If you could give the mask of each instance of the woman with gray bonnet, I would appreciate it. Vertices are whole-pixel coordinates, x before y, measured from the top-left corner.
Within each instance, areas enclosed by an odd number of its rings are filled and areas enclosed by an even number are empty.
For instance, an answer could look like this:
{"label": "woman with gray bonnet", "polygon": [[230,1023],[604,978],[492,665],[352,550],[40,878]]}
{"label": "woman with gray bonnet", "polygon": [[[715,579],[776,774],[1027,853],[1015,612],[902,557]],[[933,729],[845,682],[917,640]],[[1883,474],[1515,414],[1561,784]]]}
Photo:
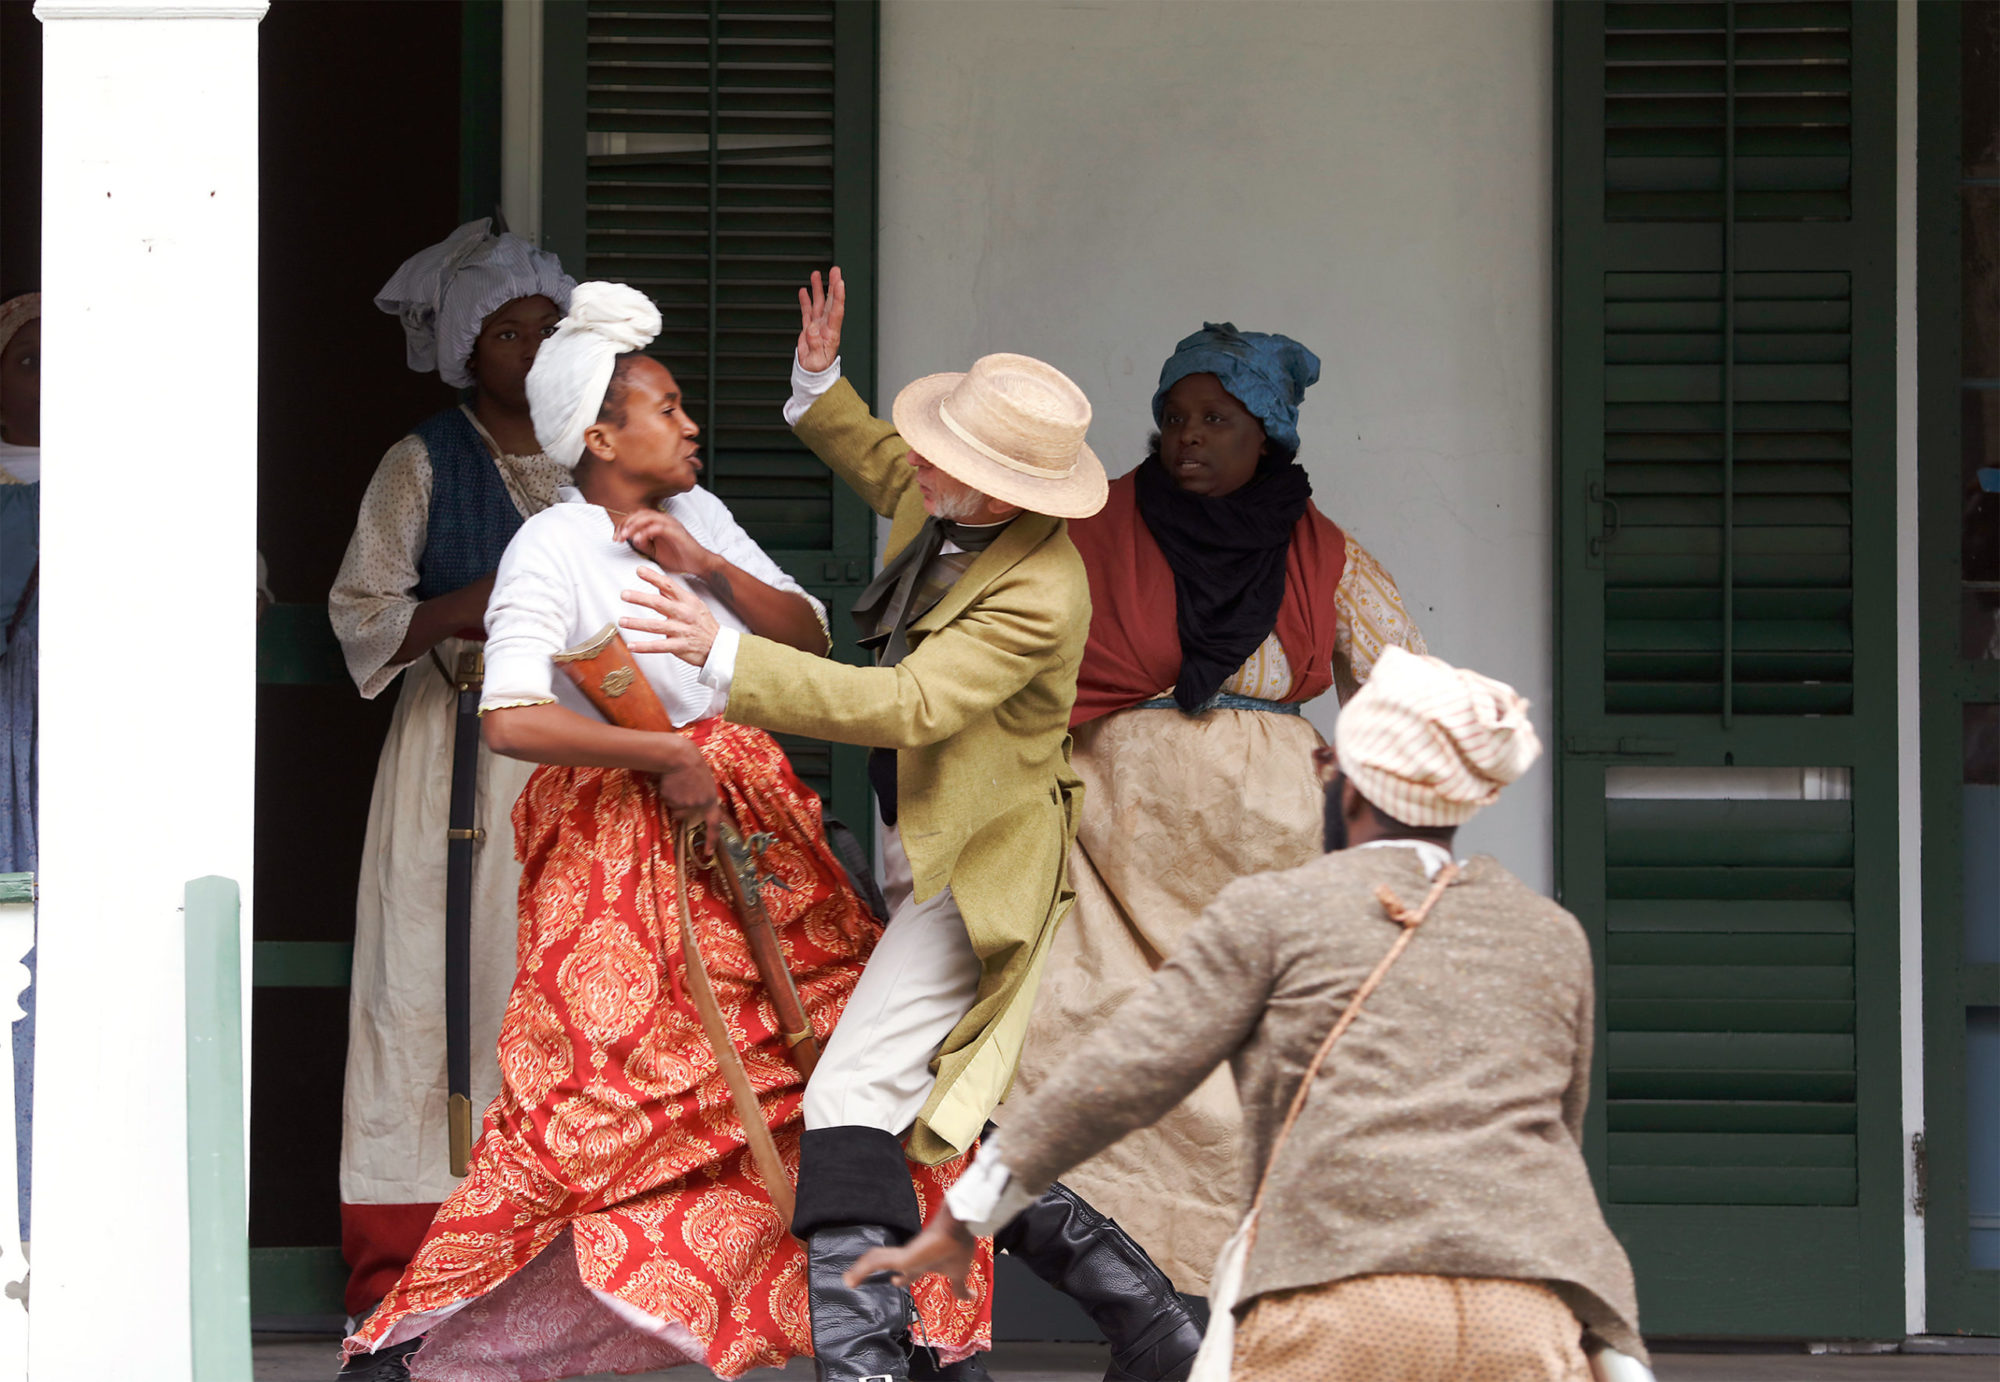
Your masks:
{"label": "woman with gray bonnet", "polygon": [[[566,311],[574,284],[555,257],[481,219],[405,261],[374,301],[404,327],[408,365],[466,393],[463,401],[419,423],[385,454],[363,498],[354,533],[329,598],[331,620],[358,690],[372,700],[402,676],[396,708],[378,763],[358,886],[341,1164],[343,1250],[351,1273],[345,1299],[350,1315],[364,1315],[398,1279],[440,1204],[454,1187],[447,1126],[445,955],[446,866],[457,685],[468,673],[476,680],[486,606],[501,555],[526,518],[552,505],[571,471],[541,452],[528,407],[525,380],[539,347]],[[496,1041],[514,974],[517,866],[509,814],[531,768],[478,749],[471,904],[470,1098],[475,1120],[499,1089]]]}
{"label": "woman with gray bonnet", "polygon": [[[1087,789],[1069,875],[1077,905],[1051,950],[1013,1100],[1037,1088],[1079,1038],[1095,1030],[1171,956],[1206,904],[1236,877],[1306,863],[1317,850],[1321,803],[1309,758],[1322,739],[1300,709],[1330,689],[1349,701],[1387,648],[1425,649],[1392,578],[1361,544],[1318,511],[1306,471],[1299,463],[1301,402],[1320,374],[1319,358],[1294,339],[1217,323],[1185,337],[1162,367],[1151,407],[1159,429],[1142,464],[1113,482],[1104,510],[1069,527],[1089,576],[1093,612],[1072,721],[1075,766]],[[1219,1072],[1166,1117],[1076,1169],[1065,1181],[1127,1229],[1185,1292],[1205,1290],[1216,1252],[1233,1225],[1240,1117],[1234,1090]]]}

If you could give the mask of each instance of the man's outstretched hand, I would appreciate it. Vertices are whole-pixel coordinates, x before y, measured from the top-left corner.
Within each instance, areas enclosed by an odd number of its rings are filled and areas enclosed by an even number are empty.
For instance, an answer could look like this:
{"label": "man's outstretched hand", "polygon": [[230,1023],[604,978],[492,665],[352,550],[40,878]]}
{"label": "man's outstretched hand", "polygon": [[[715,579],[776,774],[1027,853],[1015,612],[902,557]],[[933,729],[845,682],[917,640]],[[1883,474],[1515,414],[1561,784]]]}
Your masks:
{"label": "man's outstretched hand", "polygon": [[952,1215],[949,1208],[941,1205],[920,1233],[901,1248],[874,1248],[865,1253],[843,1277],[849,1287],[859,1286],[866,1278],[886,1272],[894,1284],[907,1287],[926,1274],[942,1271],[959,1300],[972,1299],[966,1284],[973,1262],[977,1242],[970,1230]]}
{"label": "man's outstretched hand", "polygon": [[628,639],[630,650],[635,653],[668,652],[697,667],[705,666],[719,627],[708,607],[674,578],[650,567],[640,567],[637,574],[651,589],[620,591],[623,600],[651,613],[620,617],[621,628],[654,637]]}
{"label": "man's outstretched hand", "polygon": [[832,366],[838,357],[845,306],[845,287],[841,269],[833,266],[823,288],[820,272],[813,271],[809,288],[799,288],[802,327],[797,346],[797,357],[801,366],[808,371],[818,373]]}

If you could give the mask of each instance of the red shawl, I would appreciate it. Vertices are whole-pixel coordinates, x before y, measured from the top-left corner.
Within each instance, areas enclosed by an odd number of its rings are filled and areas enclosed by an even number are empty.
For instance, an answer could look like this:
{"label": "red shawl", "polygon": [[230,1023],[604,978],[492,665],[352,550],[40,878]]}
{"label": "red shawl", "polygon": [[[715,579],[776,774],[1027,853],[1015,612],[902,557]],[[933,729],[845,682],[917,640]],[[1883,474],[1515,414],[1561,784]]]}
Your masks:
{"label": "red shawl", "polygon": [[[1177,681],[1181,664],[1173,573],[1137,508],[1134,472],[1112,481],[1106,506],[1093,517],[1070,521],[1067,529],[1085,564],[1093,606],[1092,621],[1080,671],[1071,727],[1156,697]],[[1305,702],[1329,688],[1337,622],[1332,593],[1344,573],[1345,541],[1340,529],[1311,504],[1293,532],[1286,568],[1286,589],[1275,630],[1293,671],[1293,685],[1285,700]]]}

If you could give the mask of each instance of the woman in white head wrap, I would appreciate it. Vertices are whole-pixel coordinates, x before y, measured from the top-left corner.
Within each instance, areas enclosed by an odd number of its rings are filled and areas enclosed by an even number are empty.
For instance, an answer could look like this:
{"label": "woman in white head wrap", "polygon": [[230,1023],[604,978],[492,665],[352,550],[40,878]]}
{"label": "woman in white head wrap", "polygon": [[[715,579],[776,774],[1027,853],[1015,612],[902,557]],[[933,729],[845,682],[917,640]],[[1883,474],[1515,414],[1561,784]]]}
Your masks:
{"label": "woman in white head wrap", "polygon": [[[813,1028],[829,1033],[881,931],[828,846],[818,799],[798,782],[771,736],[721,719],[727,695],[670,654],[634,657],[678,730],[649,733],[608,724],[552,662],[617,621],[642,569],[677,573],[722,625],[824,654],[829,642],[820,607],[745,534],[719,499],[699,487],[698,433],[670,370],[641,352],[660,328],[653,303],[628,286],[586,282],[537,360],[527,390],[547,454],[574,465],[576,485],[524,525],[505,553],[487,615],[487,664],[481,707],[486,742],[501,753],[540,763],[514,811],[521,856],[520,971],[498,1042],[504,1079],[466,1179],[440,1210],[409,1270],[348,1344],[350,1378],[490,1376],[547,1377],[701,1364],[726,1377],[811,1351],[803,1249],[773,1208],[690,1000],[668,815],[727,818],[769,839],[761,863],[782,886],[763,892]],[[795,1169],[804,1085],[743,947],[740,923],[698,873],[686,889],[686,916],[784,1162]],[[950,1364],[990,1345],[989,1290],[964,1303],[935,1281],[916,1291],[923,1340]],[[934,1204],[964,1163],[911,1168],[920,1199]]]}
{"label": "woman in white head wrap", "polygon": [[[419,423],[385,454],[362,500],[354,532],[328,601],[330,616],[358,690],[372,700],[402,675],[395,714],[379,760],[359,879],[341,1165],[343,1245],[351,1271],[346,1303],[353,1314],[366,1311],[399,1276],[437,1205],[455,1185],[448,1159],[444,1011],[445,872],[456,677],[474,672],[487,595],[502,552],[525,519],[549,505],[570,473],[535,441],[524,384],[536,352],[566,309],[573,284],[555,257],[481,219],[408,259],[374,301],[402,323],[409,366],[466,392],[462,401]],[[477,775],[471,954],[472,1099],[478,1108],[498,1090],[499,1074],[492,1052],[513,971],[515,864],[508,813],[526,778],[525,768],[481,751]]]}

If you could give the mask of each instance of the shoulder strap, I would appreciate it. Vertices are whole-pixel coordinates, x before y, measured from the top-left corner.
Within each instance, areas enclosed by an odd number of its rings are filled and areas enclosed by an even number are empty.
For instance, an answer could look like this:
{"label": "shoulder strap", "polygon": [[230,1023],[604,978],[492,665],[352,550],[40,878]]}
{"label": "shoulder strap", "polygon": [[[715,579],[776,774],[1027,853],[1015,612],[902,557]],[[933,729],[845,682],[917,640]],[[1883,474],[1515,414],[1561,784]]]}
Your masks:
{"label": "shoulder strap", "polygon": [[1360,985],[1309,1063],[1274,1142],[1249,1212],[1252,1223],[1261,1207],[1274,1168],[1285,1143],[1300,1116],[1315,1078],[1336,1041],[1354,1022],[1366,1000],[1406,948],[1445,890],[1457,880],[1458,871],[1454,862],[1444,863],[1422,903],[1413,912],[1385,885],[1378,885],[1374,893],[1389,917],[1404,928],[1381,961]]}
{"label": "shoulder strap", "polygon": [[691,824],[673,824],[676,901],[684,957],[692,995],[707,1038],[728,1085],[754,1166],[788,1231],[794,1216],[794,1193],[759,1100],[715,996],[691,919],[688,892],[689,871],[692,863]]}

